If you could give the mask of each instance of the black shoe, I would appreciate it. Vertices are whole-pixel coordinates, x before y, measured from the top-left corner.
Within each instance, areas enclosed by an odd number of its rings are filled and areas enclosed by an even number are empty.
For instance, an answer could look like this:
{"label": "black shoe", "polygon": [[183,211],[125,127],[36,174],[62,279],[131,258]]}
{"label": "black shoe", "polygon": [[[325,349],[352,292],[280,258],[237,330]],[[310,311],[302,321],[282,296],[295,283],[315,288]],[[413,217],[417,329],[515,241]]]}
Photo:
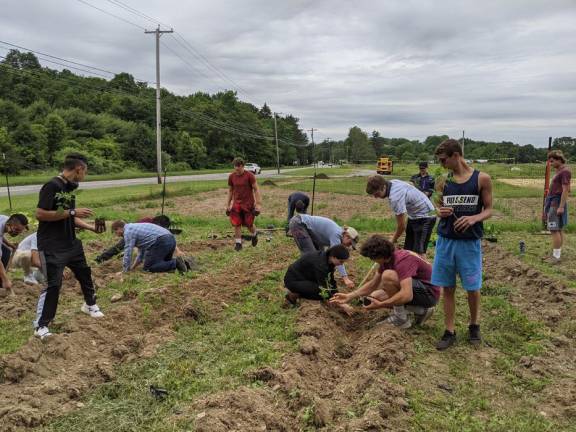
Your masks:
{"label": "black shoe", "polygon": [[477,324],[470,324],[469,327],[469,335],[468,339],[469,343],[475,346],[477,346],[481,344],[480,326]]}
{"label": "black shoe", "polygon": [[258,233],[254,233],[252,237],[251,242],[252,246],[255,247],[258,243]]}
{"label": "black shoe", "polygon": [[188,268],[184,260],[181,256],[180,256],[176,258],[176,269],[177,269],[179,273],[184,273],[188,271]]}
{"label": "black shoe", "polygon": [[237,251],[241,251],[242,249],[242,244],[240,243],[235,243],[235,245],[234,250]]}
{"label": "black shoe", "polygon": [[198,265],[196,259],[193,257],[185,257],[184,260],[186,266],[188,271],[195,271],[198,267]]}
{"label": "black shoe", "polygon": [[296,293],[290,292],[285,295],[285,297],[284,308],[297,307],[298,305],[298,300],[300,297],[300,295]]}
{"label": "black shoe", "polygon": [[446,330],[445,331],[442,337],[438,342],[436,346],[437,350],[441,351],[445,350],[455,344],[457,339],[456,338],[456,334],[457,333]]}

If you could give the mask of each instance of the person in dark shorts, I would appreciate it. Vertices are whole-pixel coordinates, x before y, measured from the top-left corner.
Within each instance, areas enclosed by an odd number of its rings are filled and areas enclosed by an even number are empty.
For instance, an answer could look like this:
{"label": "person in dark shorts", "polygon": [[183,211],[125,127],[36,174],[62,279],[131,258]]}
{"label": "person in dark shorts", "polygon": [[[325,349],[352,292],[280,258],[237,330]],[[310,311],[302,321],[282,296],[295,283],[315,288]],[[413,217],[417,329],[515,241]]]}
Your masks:
{"label": "person in dark shorts", "polygon": [[233,161],[234,171],[229,175],[228,179],[229,191],[226,204],[226,213],[229,217],[232,225],[234,226],[235,250],[239,252],[242,248],[242,238],[241,231],[243,226],[247,227],[252,235],[251,240],[252,246],[256,246],[258,242],[257,232],[254,223],[255,217],[259,215],[261,211],[261,197],[256,178],[252,173],[244,169],[244,160],[236,157]]}
{"label": "person in dark shorts", "polygon": [[289,223],[296,211],[300,214],[306,214],[310,203],[310,199],[308,195],[302,192],[295,192],[288,196],[288,215],[287,219],[286,232],[290,231],[289,230]]}
{"label": "person in dark shorts", "polygon": [[394,245],[406,230],[404,249],[411,250],[424,257],[436,222],[435,207],[425,194],[409,183],[399,180],[386,180],[382,175],[369,176],[366,188],[368,194],[376,198],[389,199],[390,206],[396,217],[396,229],[391,240]]}
{"label": "person in dark shorts", "polygon": [[440,288],[431,283],[432,267],[429,263],[417,254],[411,251],[395,248],[394,244],[381,235],[372,235],[361,245],[360,254],[370,259],[379,265],[378,270],[370,280],[353,292],[347,293],[335,293],[331,301],[337,303],[347,303],[356,298],[365,297],[367,304],[363,307],[368,310],[383,308],[393,308],[393,313],[387,318],[386,322],[403,329],[410,328],[413,324],[407,312],[413,312],[415,319],[415,323],[421,325],[431,316],[440,297]]}
{"label": "person in dark shorts", "polygon": [[427,172],[428,166],[428,162],[423,161],[419,163],[419,173],[411,177],[410,180],[414,185],[417,189],[424,193],[428,198],[431,198],[434,192],[435,188],[435,181],[433,177]]}
{"label": "person in dark shorts", "polygon": [[65,267],[69,267],[80,284],[84,299],[81,311],[96,319],[104,316],[96,303],[96,294],[91,275],[91,269],[87,263],[82,243],[76,236],[76,227],[96,231],[95,227],[86,223],[82,219],[92,216],[92,211],[87,208],[76,208],[76,201],[74,192],[87,173],[88,167],[86,158],[78,154],[71,154],[65,157],[62,173],[45,184],[40,191],[36,214],[39,224],[37,238],[37,244],[42,266],[42,271],[46,279],[46,287],[41,293],[38,301],[37,310],[38,314],[34,324],[36,336],[42,339],[51,335],[47,325],[55,318],[57,309],[63,274]]}
{"label": "person in dark shorts", "polygon": [[558,264],[561,260],[561,251],[565,238],[564,231],[568,222],[568,214],[567,199],[570,193],[571,177],[571,172],[566,165],[566,159],[561,150],[554,150],[548,153],[548,159],[552,167],[556,170],[556,174],[553,178],[550,187],[545,203],[545,213],[547,220],[547,229],[551,232],[552,242],[552,254],[542,260],[551,264]]}

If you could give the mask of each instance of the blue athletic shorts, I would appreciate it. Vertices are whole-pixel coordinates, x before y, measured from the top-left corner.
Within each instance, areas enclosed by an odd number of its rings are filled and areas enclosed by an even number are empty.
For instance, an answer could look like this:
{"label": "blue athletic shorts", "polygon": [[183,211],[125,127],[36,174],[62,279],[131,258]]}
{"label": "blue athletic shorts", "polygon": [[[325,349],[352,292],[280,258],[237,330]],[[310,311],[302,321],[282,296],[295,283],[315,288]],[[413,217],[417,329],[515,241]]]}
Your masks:
{"label": "blue athletic shorts", "polygon": [[481,240],[477,239],[452,239],[441,236],[438,236],[436,244],[431,283],[434,285],[444,287],[456,287],[456,274],[460,275],[461,282],[464,289],[468,291],[475,291],[480,289],[482,284],[482,255]]}

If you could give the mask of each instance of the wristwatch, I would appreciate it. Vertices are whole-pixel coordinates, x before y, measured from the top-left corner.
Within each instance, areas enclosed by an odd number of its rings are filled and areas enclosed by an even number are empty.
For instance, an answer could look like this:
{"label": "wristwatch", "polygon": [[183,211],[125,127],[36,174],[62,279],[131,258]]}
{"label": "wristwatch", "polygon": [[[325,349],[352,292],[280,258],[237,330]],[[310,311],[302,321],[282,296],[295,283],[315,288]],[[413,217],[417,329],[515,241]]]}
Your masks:
{"label": "wristwatch", "polygon": [[77,212],[73,209],[69,210],[69,215],[73,217],[75,217],[76,213]]}

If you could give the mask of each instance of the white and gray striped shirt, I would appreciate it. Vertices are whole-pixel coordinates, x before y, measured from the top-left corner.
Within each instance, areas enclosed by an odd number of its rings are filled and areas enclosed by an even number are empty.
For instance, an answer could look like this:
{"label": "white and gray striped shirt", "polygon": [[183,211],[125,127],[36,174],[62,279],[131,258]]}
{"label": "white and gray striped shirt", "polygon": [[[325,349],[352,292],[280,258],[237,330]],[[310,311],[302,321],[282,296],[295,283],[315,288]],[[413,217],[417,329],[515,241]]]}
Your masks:
{"label": "white and gray striped shirt", "polygon": [[409,219],[417,219],[421,218],[434,217],[432,213],[435,209],[434,205],[426,195],[411,184],[400,180],[390,180],[390,192],[388,197],[390,202],[390,205],[395,215],[407,214]]}

